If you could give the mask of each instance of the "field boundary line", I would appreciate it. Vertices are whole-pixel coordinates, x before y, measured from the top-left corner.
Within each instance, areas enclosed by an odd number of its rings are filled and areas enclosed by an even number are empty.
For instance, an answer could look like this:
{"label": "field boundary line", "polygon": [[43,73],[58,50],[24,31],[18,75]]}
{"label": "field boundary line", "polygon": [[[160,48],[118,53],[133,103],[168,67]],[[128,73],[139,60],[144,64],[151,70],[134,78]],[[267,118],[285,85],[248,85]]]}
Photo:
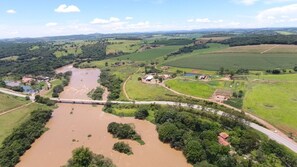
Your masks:
{"label": "field boundary line", "polygon": [[22,108],[30,105],[34,103],[35,102],[30,102],[32,103],[25,104],[15,108],[9,110],[4,112],[0,113],[0,117],[1,116],[5,115],[14,111]]}
{"label": "field boundary line", "polygon": [[276,45],[260,53],[263,54],[270,51],[275,48],[279,46],[280,45]]}
{"label": "field boundary line", "polygon": [[122,87],[123,91],[123,92],[125,96],[129,101],[133,101],[134,100],[130,98],[126,90],[126,85],[128,81],[129,81],[132,76],[133,75],[139,72],[141,68],[138,68],[138,70],[129,76],[125,81]]}

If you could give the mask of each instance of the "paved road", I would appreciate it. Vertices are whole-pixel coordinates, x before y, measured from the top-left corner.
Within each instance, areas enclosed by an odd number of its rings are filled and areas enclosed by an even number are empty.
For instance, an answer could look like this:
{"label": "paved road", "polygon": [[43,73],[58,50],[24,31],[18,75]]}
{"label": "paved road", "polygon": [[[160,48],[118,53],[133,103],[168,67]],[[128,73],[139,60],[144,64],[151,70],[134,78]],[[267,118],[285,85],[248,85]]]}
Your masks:
{"label": "paved road", "polygon": [[[13,91],[8,89],[2,88],[0,88],[0,92],[6,94],[19,97],[25,98],[29,95],[25,95],[21,93]],[[35,97],[34,96],[30,96],[30,100],[33,101],[34,101]]]}
{"label": "paved road", "polygon": [[[266,135],[271,139],[274,140],[280,144],[284,145],[296,153],[297,153],[297,143],[288,137],[278,133],[276,133],[273,131],[258,125],[254,123],[248,122],[248,125],[252,128],[256,130],[261,132]],[[204,109],[204,111],[215,113],[222,116],[223,112],[221,111],[210,108],[206,108],[199,105],[194,105],[183,103],[164,101],[136,101],[132,102],[130,101],[126,102],[122,101],[110,101],[111,103],[118,104],[134,104],[145,105],[150,104],[167,105],[174,106],[191,107],[191,108],[200,110]],[[65,99],[51,98],[51,100],[52,100],[63,103],[70,103],[91,104],[104,104],[108,102],[106,101],[87,100],[73,99]],[[27,96],[18,93],[2,89],[0,89],[0,92],[20,97],[25,97]]]}

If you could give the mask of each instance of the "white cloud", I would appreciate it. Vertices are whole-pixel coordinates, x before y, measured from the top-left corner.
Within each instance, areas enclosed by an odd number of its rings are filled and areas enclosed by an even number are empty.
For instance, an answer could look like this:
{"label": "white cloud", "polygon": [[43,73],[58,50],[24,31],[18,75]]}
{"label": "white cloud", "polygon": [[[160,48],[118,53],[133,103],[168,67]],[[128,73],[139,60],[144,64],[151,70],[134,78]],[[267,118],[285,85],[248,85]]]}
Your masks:
{"label": "white cloud", "polygon": [[126,18],[125,16],[125,20],[133,20],[133,17],[131,17],[127,16]]}
{"label": "white cloud", "polygon": [[192,23],[221,23],[225,21],[221,20],[211,20],[208,18],[199,18],[195,19],[191,19],[187,20],[187,22]]}
{"label": "white cloud", "polygon": [[50,27],[57,26],[59,24],[55,22],[50,22],[46,24],[46,27]]}
{"label": "white cloud", "polygon": [[108,19],[95,18],[92,22],[91,20],[91,24],[107,24],[116,22],[120,22],[120,19],[115,17],[111,17]]}
{"label": "white cloud", "polygon": [[265,10],[259,13],[256,17],[257,21],[261,24],[270,25],[274,25],[278,23],[291,22],[293,22],[297,17],[297,4],[293,4],[285,6],[272,8]]}
{"label": "white cloud", "polygon": [[6,11],[6,13],[11,14],[15,14],[17,12],[13,9],[10,9]]}
{"label": "white cloud", "polygon": [[274,3],[278,3],[293,2],[297,2],[297,0],[233,0],[237,3],[243,4],[248,6],[251,5],[252,5],[258,2],[262,2],[268,4]]}
{"label": "white cloud", "polygon": [[67,13],[80,12],[80,10],[77,6],[73,5],[66,6],[68,5],[65,4],[61,4],[59,7],[54,10],[55,12],[60,13]]}

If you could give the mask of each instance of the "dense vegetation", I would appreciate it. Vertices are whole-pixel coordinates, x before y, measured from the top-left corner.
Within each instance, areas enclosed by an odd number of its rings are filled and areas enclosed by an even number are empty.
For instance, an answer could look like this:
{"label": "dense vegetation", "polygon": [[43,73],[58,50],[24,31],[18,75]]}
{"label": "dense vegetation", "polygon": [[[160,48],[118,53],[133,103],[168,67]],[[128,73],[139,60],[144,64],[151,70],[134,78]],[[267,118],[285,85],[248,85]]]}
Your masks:
{"label": "dense vegetation", "polygon": [[98,87],[94,90],[93,90],[87,94],[92,98],[90,99],[97,100],[102,100],[102,96],[104,92],[104,89],[100,87]]}
{"label": "dense vegetation", "polygon": [[[174,149],[182,150],[189,163],[199,165],[211,164],[220,167],[241,166],[245,167],[252,166],[272,166],[276,165],[283,166],[297,166],[297,156],[283,147],[251,130],[239,121],[239,122],[228,116],[217,116],[206,113],[198,113],[192,110],[187,110],[179,108],[166,108],[155,113],[155,122],[156,122],[160,140],[171,145]],[[228,132],[230,136],[228,141],[231,145],[231,147],[220,145],[218,141],[218,135],[222,132]]]}
{"label": "dense vegetation", "polygon": [[3,145],[0,149],[0,166],[5,167],[12,167],[14,166],[19,162],[20,156],[24,154],[27,149],[29,149],[31,144],[44,133],[46,129],[44,127],[46,123],[51,117],[52,111],[50,110],[37,110],[33,112],[32,111],[30,118],[13,131],[11,135],[10,135],[3,141]]}
{"label": "dense vegetation", "polygon": [[181,54],[190,53],[194,51],[194,50],[205,49],[210,47],[204,44],[196,44],[192,46],[185,46],[181,48],[177,51],[169,54],[168,56],[172,56]]}
{"label": "dense vegetation", "polygon": [[270,44],[292,44],[296,45],[297,43],[297,35],[247,35],[249,36],[238,37],[234,37],[226,40],[221,43],[225,44],[229,44],[231,46],[236,46],[251,45]]}
{"label": "dense vegetation", "polygon": [[76,149],[75,149],[72,154],[72,158],[70,159],[65,167],[115,167],[115,166],[109,158],[106,158],[102,155],[97,155],[95,154],[87,148],[81,147]]}
{"label": "dense vegetation", "polygon": [[[33,44],[21,43],[0,43],[0,48],[2,48],[3,52],[1,52],[0,56],[3,57],[15,56],[18,57],[14,60],[10,60],[0,59],[0,76],[13,75],[20,76],[28,74],[34,75],[55,76],[54,69],[70,63],[74,61],[74,56],[70,55],[59,58],[53,55],[54,51],[51,45],[46,43]],[[31,49],[34,45],[37,49]]]}
{"label": "dense vegetation", "polygon": [[151,44],[160,45],[168,45],[166,46],[175,45],[188,45],[194,42],[194,40],[192,39],[188,39],[184,38],[186,39],[166,39],[160,40],[156,40]]}
{"label": "dense vegetation", "polygon": [[132,126],[128,124],[124,124],[113,122],[109,124],[107,129],[109,133],[110,133],[114,136],[113,137],[121,139],[131,139],[137,141],[141,143],[143,143],[142,139],[141,141],[141,136],[137,134],[135,130],[131,127]]}
{"label": "dense vegetation", "polygon": [[36,95],[35,98],[35,102],[42,104],[46,104],[47,106],[51,106],[55,105],[55,102],[53,101],[48,98],[43,97],[39,95]]}
{"label": "dense vegetation", "polygon": [[95,60],[101,60],[106,58],[106,45],[105,41],[99,41],[94,44],[86,45],[82,46],[82,55],[81,55],[78,57],[82,59]]}
{"label": "dense vegetation", "polygon": [[52,97],[59,97],[59,94],[64,91],[64,87],[69,85],[69,84],[71,77],[72,73],[73,72],[69,71],[67,72],[63,74],[64,73],[59,73],[57,76],[58,79],[62,80],[62,84],[56,85],[53,89]]}
{"label": "dense vegetation", "polygon": [[149,112],[148,112],[147,108],[139,108],[135,114],[135,118],[137,119],[144,120],[149,116]]}
{"label": "dense vegetation", "polygon": [[121,84],[124,82],[121,79],[116,76],[111,74],[108,70],[102,70],[100,77],[100,81],[101,85],[105,86],[109,91],[110,93],[108,97],[109,100],[115,100],[119,98],[120,96],[121,88]]}
{"label": "dense vegetation", "polygon": [[119,151],[117,152],[123,153],[129,155],[133,154],[131,147],[127,144],[123,142],[118,142],[114,144],[113,149],[114,150]]}

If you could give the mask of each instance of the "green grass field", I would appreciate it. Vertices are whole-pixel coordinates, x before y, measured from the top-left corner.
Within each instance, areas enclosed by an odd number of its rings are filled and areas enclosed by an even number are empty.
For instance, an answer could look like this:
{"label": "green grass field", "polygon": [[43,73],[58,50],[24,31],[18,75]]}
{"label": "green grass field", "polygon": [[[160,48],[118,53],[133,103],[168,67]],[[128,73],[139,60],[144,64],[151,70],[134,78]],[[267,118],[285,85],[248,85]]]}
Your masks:
{"label": "green grass field", "polygon": [[194,81],[192,80],[187,80],[175,79],[173,80],[169,80],[165,82],[166,85],[172,89],[177,91],[178,92],[189,95],[199,97],[206,98],[210,98],[216,89],[214,88],[216,87],[211,86],[205,82]]}
{"label": "green grass field", "polygon": [[47,90],[49,91],[43,96],[47,97],[50,97],[51,99],[53,92],[53,88],[58,85],[62,84],[62,80],[58,79],[56,79],[52,81],[51,82],[52,86],[51,84],[51,89]]}
{"label": "green grass field", "polygon": [[135,53],[115,58],[121,60],[126,60],[141,61],[152,61],[157,59],[158,58],[162,58],[170,53],[171,53],[178,50],[181,46],[163,46],[165,47],[160,47],[152,49],[147,50],[142,52]]}
{"label": "green grass field", "polygon": [[279,68],[285,69],[295,67],[297,60],[297,54],[263,54],[241,53],[219,53],[217,54],[206,54],[198,55],[200,54],[190,56],[176,60],[165,63],[165,65],[177,67],[210,70],[218,70],[222,67],[229,69],[234,69],[243,68],[253,70],[263,70]]}
{"label": "green grass field", "polygon": [[16,97],[0,93],[0,113],[23,105],[29,103],[29,101],[27,101],[23,98]]}
{"label": "green grass field", "polygon": [[265,83],[254,83],[254,86],[252,86],[245,96],[243,108],[248,111],[266,120],[281,129],[287,132],[293,132],[297,136],[297,120],[296,122],[297,114],[296,110],[297,106],[297,90],[296,83],[289,83],[291,82],[285,83],[272,83],[271,84]]}
{"label": "green grass field", "polygon": [[134,74],[131,79],[131,80],[128,81],[126,86],[126,90],[130,98],[134,100],[144,100],[142,101],[148,100],[152,100],[156,101],[161,100],[159,101],[166,100],[172,100],[176,97],[173,93],[166,89],[160,86],[156,85],[145,84],[140,81],[138,81],[139,74]]}
{"label": "green grass field", "polygon": [[[30,105],[20,109],[16,110],[15,111],[2,116],[0,116],[0,146],[3,141],[12,131],[15,128],[23,122],[28,118],[31,112],[39,108],[45,108],[45,109],[49,108],[44,105],[33,103],[34,104],[30,104]],[[0,105],[3,105],[3,103],[4,102],[0,101]]]}
{"label": "green grass field", "polygon": [[109,40],[108,42],[111,44],[108,44],[106,50],[107,54],[112,53],[120,52],[121,51],[125,53],[132,53],[137,51],[141,46],[141,40]]}

